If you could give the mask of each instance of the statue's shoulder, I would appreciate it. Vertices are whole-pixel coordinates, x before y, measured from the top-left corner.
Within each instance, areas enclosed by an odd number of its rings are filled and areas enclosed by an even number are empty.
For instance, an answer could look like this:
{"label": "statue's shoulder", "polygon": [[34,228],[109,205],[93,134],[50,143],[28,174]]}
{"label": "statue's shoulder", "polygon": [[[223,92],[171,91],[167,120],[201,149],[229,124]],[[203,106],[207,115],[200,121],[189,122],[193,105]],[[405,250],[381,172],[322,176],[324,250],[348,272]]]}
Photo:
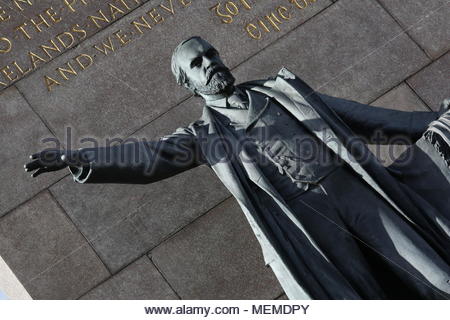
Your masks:
{"label": "statue's shoulder", "polygon": [[276,76],[260,80],[255,80],[249,81],[239,84],[239,86],[248,87],[258,86],[262,86],[268,88],[272,88],[275,84],[277,77],[280,77],[285,80],[290,80],[299,79],[296,75],[286,68],[282,67]]}

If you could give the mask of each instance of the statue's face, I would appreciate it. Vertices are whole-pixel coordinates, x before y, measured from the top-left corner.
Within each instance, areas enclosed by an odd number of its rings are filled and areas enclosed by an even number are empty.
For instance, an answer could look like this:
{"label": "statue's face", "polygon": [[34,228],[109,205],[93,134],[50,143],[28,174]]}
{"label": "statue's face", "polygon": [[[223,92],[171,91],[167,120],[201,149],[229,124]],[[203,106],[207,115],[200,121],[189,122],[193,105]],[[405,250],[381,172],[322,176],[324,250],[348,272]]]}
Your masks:
{"label": "statue's face", "polygon": [[176,57],[178,64],[184,71],[188,79],[190,88],[194,88],[199,93],[208,95],[221,93],[228,88],[233,86],[235,80],[229,70],[224,64],[220,58],[216,49],[207,42],[201,39],[191,39],[183,45]]}

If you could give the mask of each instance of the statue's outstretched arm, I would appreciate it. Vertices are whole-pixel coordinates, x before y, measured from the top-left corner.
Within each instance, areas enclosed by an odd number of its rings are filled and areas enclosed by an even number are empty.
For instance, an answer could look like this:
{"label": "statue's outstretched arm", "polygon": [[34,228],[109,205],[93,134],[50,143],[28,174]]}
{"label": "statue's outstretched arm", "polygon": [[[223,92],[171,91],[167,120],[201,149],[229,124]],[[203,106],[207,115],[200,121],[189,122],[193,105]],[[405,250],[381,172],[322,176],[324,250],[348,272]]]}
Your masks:
{"label": "statue's outstretched arm", "polygon": [[60,150],[45,150],[31,156],[32,161],[25,165],[25,170],[29,172],[34,171],[31,176],[35,177],[42,173],[59,170],[68,167],[72,174],[75,181],[81,183],[127,183],[142,184],[154,182],[174,175],[197,166],[205,162],[199,149],[195,136],[190,128],[179,128],[172,134],[163,137],[155,141],[138,141],[109,147],[87,148],[66,151]]}
{"label": "statue's outstretched arm", "polygon": [[333,97],[323,94],[318,93],[321,99],[332,109],[337,113],[340,117],[354,132],[370,141],[377,131],[382,133],[387,139],[385,143],[388,143],[389,139],[399,135],[408,137],[412,143],[419,139],[426,130],[430,122],[436,120],[440,114],[439,112],[416,112],[401,111],[372,106],[345,99]]}

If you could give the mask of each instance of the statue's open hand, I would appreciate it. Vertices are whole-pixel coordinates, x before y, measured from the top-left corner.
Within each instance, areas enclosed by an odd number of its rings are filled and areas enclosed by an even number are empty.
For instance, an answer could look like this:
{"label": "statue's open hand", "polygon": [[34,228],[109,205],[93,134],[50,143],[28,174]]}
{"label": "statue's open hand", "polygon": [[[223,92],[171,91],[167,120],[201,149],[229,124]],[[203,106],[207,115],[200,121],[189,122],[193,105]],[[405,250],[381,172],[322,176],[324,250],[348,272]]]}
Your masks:
{"label": "statue's open hand", "polygon": [[53,149],[55,150],[45,150],[34,154],[29,157],[34,161],[28,162],[30,163],[25,164],[25,171],[28,172],[34,171],[31,176],[34,178],[43,173],[48,172],[60,170],[68,166],[65,160],[66,157],[63,150]]}
{"label": "statue's open hand", "polygon": [[444,99],[441,103],[439,111],[439,116],[440,116],[446,112],[450,110],[450,98],[446,98],[448,99]]}

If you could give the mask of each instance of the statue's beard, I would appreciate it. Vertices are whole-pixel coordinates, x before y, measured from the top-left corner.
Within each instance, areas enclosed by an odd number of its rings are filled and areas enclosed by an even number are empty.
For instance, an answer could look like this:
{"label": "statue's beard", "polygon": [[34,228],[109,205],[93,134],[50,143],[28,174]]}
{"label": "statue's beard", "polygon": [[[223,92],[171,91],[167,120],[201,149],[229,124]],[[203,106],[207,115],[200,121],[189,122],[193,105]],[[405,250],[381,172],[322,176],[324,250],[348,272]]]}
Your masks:
{"label": "statue's beard", "polygon": [[221,68],[220,71],[215,72],[210,78],[209,82],[205,85],[199,84],[195,86],[195,91],[202,94],[209,95],[219,94],[222,93],[234,85],[235,79],[229,70],[225,68]]}

